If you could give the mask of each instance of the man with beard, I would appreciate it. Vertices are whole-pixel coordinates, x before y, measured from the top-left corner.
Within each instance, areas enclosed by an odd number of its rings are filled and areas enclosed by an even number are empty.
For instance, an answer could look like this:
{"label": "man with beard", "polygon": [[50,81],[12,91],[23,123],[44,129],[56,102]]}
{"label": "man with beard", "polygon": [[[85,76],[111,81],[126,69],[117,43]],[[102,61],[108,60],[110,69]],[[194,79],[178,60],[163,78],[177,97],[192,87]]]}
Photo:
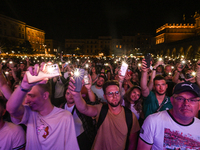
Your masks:
{"label": "man with beard", "polygon": [[97,94],[96,95],[100,100],[100,102],[102,102],[106,103],[107,102],[105,98],[104,97],[104,92],[102,88],[103,85],[105,81],[105,76],[101,75],[99,75],[98,79],[95,85],[92,86],[91,89],[93,92],[93,93]]}
{"label": "man with beard", "polygon": [[[121,95],[120,94],[118,81],[112,80],[106,81],[103,86],[104,96],[104,97],[107,101],[108,105],[106,104],[108,108],[106,109],[108,110],[106,115],[103,121],[99,127],[93,144],[92,149],[99,150],[112,150],[110,149],[117,150],[121,150],[126,148],[124,147],[131,149],[135,149],[136,147],[138,132],[140,128],[136,117],[133,113],[129,111],[131,115],[132,124],[131,125],[130,130],[128,130],[126,119],[127,115],[125,111],[127,111],[120,104]],[[74,84],[75,82],[73,78],[71,78],[70,81],[69,86],[70,84],[69,89],[71,93],[73,96],[76,106],[79,111],[80,112],[88,116],[92,117],[96,117],[97,125],[98,126],[99,121],[102,117],[102,110],[105,105],[99,104],[94,106],[86,104],[86,103],[82,98],[80,92],[75,92],[75,88]],[[125,143],[130,140],[129,145]]]}
{"label": "man with beard", "polygon": [[[144,98],[143,99],[143,110],[145,119],[148,115],[149,115],[159,111],[168,110],[172,108],[172,105],[168,96],[166,96],[166,91],[168,86],[164,77],[160,75],[157,75],[153,80],[153,86],[154,92],[150,90],[150,89],[147,85],[148,70],[145,59],[142,62],[142,69],[141,84],[142,94]],[[154,66],[152,74],[155,74],[156,70],[156,66],[155,68]]]}

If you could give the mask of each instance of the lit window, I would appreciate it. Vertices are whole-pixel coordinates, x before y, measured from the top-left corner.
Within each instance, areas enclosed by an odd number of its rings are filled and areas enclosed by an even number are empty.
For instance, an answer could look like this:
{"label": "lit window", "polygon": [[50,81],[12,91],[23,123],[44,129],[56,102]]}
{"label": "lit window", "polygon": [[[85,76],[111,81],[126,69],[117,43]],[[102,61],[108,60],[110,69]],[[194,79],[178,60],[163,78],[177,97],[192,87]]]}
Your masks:
{"label": "lit window", "polygon": [[48,48],[49,53],[50,52],[50,48]]}
{"label": "lit window", "polygon": [[118,45],[116,45],[116,48],[118,48]]}
{"label": "lit window", "polygon": [[119,48],[120,48],[121,50],[122,46],[121,44]]}

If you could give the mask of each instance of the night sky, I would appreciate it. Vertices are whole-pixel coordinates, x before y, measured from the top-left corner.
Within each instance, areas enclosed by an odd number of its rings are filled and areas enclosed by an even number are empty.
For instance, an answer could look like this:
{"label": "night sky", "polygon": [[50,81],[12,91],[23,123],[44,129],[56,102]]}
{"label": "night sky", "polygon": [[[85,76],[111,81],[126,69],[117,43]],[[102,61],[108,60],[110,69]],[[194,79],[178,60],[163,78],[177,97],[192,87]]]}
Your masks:
{"label": "night sky", "polygon": [[51,38],[57,40],[64,41],[65,38],[96,38],[99,36],[105,36],[109,35],[116,38],[125,35],[134,35],[137,33],[146,33],[155,34],[156,29],[166,23],[184,23],[183,18],[183,14],[186,14],[187,23],[193,20],[189,18],[197,11],[200,10],[200,0],[193,0],[189,1],[179,0],[115,0],[108,0],[61,0],[0,0],[0,13],[22,21],[32,26],[36,27],[45,31],[46,35],[46,39]]}

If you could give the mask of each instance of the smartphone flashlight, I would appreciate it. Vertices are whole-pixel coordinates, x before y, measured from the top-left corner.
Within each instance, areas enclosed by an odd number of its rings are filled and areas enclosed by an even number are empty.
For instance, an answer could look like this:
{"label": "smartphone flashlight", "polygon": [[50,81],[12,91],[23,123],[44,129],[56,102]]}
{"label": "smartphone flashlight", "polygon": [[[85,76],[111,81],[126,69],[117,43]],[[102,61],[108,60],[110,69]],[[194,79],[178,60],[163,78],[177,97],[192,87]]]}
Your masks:
{"label": "smartphone flashlight", "polygon": [[194,72],[191,73],[194,78],[196,76],[196,72],[192,71]]}
{"label": "smartphone flashlight", "polygon": [[5,71],[5,75],[9,75],[9,72],[7,71]]}
{"label": "smartphone flashlight", "polygon": [[186,63],[185,60],[181,60],[183,61],[180,63],[185,64]]}
{"label": "smartphone flashlight", "polygon": [[86,64],[85,67],[88,68],[89,66],[90,65]]}
{"label": "smartphone flashlight", "polygon": [[78,69],[77,68],[74,72],[74,76],[76,77],[79,77],[80,73]]}

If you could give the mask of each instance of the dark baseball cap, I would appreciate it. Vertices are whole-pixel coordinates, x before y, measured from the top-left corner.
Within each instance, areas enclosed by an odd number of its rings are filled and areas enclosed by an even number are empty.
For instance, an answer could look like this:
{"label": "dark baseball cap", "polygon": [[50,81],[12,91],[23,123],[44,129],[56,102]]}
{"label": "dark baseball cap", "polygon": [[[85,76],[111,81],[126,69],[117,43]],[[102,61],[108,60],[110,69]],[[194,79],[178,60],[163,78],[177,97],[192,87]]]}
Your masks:
{"label": "dark baseball cap", "polygon": [[173,94],[177,94],[188,91],[188,92],[192,92],[195,93],[199,98],[200,96],[200,89],[197,84],[196,84],[189,82],[181,82],[183,83],[179,83],[175,85],[173,92]]}

